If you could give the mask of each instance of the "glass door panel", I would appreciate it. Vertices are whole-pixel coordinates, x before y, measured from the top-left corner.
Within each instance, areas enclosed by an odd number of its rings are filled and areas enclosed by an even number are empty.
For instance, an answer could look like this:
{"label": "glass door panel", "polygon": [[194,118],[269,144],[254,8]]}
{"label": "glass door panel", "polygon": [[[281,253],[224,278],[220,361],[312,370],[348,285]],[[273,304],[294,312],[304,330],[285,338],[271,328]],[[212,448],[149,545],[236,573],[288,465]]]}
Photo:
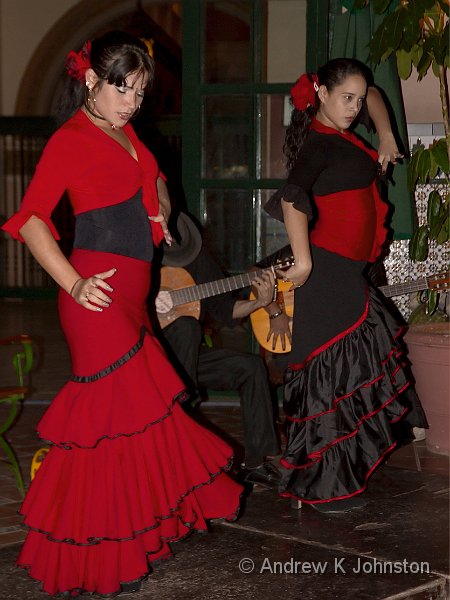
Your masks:
{"label": "glass door panel", "polygon": [[259,177],[265,179],[284,179],[286,176],[285,159],[283,152],[283,147],[286,129],[290,121],[290,117],[292,109],[288,95],[269,94],[259,96],[261,118],[259,120],[260,134],[260,162]]}
{"label": "glass door panel", "polygon": [[203,83],[228,83],[247,82],[250,78],[250,1],[235,0],[237,1],[209,1],[205,3],[204,22],[204,50]]}
{"label": "glass door panel", "polygon": [[236,189],[230,190],[211,189],[204,192],[204,207],[203,216],[205,227],[203,236],[205,244],[228,272],[237,273],[246,271],[253,262],[253,210],[252,201],[248,191]]}
{"label": "glass door panel", "polygon": [[202,177],[206,179],[240,179],[249,177],[249,144],[251,115],[250,104],[250,98],[243,96],[229,96],[215,95],[204,98],[203,103],[203,162]]}

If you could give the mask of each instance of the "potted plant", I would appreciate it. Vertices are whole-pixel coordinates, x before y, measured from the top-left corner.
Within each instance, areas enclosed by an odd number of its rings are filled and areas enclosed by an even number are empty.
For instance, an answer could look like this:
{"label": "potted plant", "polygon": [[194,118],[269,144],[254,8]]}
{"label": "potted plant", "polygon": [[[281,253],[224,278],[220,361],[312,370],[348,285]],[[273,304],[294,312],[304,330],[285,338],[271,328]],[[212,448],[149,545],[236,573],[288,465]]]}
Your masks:
{"label": "potted plant", "polygon": [[[419,81],[431,70],[439,80],[439,86],[445,137],[434,141],[427,149],[422,145],[415,145],[408,167],[408,184],[413,192],[418,186],[432,185],[428,194],[426,221],[417,225],[409,245],[409,255],[412,261],[422,261],[427,258],[430,243],[448,246],[450,193],[449,184],[450,141],[449,120],[449,98],[447,76],[449,61],[449,0],[355,0],[354,8],[367,9],[369,4],[375,13],[385,16],[373,35],[369,45],[370,59],[374,65],[387,60],[395,53],[398,75],[403,79],[408,79],[415,71]],[[427,434],[427,446],[431,450],[449,455],[449,384],[448,379],[449,357],[449,331],[447,323],[430,323],[437,316],[442,319],[442,315],[437,312],[438,296],[437,291],[427,291],[423,308],[419,306],[409,319],[413,321],[424,320],[429,322],[410,325],[406,338],[417,390],[428,417],[430,428]]]}

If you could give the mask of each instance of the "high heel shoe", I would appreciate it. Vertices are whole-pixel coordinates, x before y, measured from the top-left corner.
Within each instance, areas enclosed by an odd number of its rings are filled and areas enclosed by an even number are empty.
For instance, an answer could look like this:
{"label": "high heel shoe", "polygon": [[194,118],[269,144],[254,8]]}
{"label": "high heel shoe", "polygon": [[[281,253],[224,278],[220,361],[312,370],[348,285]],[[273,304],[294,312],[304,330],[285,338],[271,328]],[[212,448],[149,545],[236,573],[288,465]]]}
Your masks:
{"label": "high heel shoe", "polygon": [[140,591],[142,588],[143,581],[144,580],[140,579],[139,580],[131,582],[121,584],[121,590],[120,595],[122,596],[134,593],[135,592]]}
{"label": "high heel shoe", "polygon": [[296,510],[300,510],[302,507],[302,502],[300,499],[291,497],[293,498],[290,499],[290,505],[291,509]]}

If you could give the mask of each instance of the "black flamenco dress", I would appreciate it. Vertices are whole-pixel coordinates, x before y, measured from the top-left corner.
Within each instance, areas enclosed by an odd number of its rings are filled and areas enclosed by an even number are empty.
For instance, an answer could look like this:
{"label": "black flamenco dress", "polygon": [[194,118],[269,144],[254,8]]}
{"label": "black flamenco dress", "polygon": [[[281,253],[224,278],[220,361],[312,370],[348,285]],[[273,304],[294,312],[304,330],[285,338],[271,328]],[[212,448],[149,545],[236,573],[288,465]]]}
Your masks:
{"label": "black flamenco dress", "polygon": [[83,278],[114,268],[118,271],[108,281],[113,288],[111,306],[99,313],[86,310],[61,289],[58,301],[60,320],[71,351],[73,375],[46,411],[37,428],[39,436],[52,446],[30,487],[21,509],[28,534],[17,561],[49,593],[68,592],[75,596],[85,591],[108,595],[118,593],[122,584],[137,581],[147,575],[153,562],[171,556],[170,544],[194,531],[207,531],[206,519],[236,517],[242,488],[226,474],[233,460],[229,446],[187,416],[180,405],[185,389],[153,334],[146,310],[153,245],[162,239],[161,225],[150,224],[147,216],[158,213],[156,179],[160,175],[154,157],[136,137],[130,125],[123,127],[137,154],[137,161],[118,143],[92,124],[81,110],[56,132],[46,147],[20,209],[3,228],[20,240],[19,230],[32,214],[46,222],[57,239],[57,232],[49,217],[65,189],[68,193],[76,216],[75,245],[70,261]]}
{"label": "black flamenco dress", "polygon": [[426,420],[409,379],[400,340],[402,325],[384,308],[382,298],[368,284],[363,274],[368,262],[376,261],[386,237],[385,220],[388,206],[380,199],[377,188],[377,155],[350,132],[341,133],[314,120],[305,143],[285,185],[271,198],[265,209],[274,217],[282,219],[281,197],[313,219],[314,225],[310,234],[313,268],[307,283],[295,290],[292,350],[285,380],[284,409],[287,420],[287,446],[281,462],[286,471],[280,490],[282,495],[298,498],[307,503],[322,503],[351,497],[364,491],[369,476],[396,445],[396,423],[407,419],[410,426],[426,427]]}

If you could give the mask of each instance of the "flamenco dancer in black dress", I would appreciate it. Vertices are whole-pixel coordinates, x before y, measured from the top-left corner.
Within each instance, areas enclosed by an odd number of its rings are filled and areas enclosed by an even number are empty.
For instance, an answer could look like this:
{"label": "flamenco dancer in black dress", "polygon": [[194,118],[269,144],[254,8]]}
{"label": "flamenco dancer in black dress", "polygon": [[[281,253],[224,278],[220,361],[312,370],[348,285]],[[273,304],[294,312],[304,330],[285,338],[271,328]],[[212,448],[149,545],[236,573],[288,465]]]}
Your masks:
{"label": "flamenco dancer in black dress", "polygon": [[320,68],[317,75],[302,75],[291,92],[295,109],[286,136],[284,150],[290,172],[286,183],[271,199],[265,209],[274,217],[284,219],[296,264],[283,274],[295,286],[295,304],[291,363],[286,374],[284,407],[288,423],[288,442],[282,462],[285,472],[280,491],[282,495],[306,503],[323,512],[340,512],[363,506],[366,502],[358,495],[364,491],[370,475],[396,445],[394,424],[405,418],[410,426],[426,427],[426,419],[408,377],[398,339],[402,327],[385,309],[377,293],[370,289],[363,275],[364,269],[380,255],[387,233],[385,226],[387,206],[380,198],[377,187],[378,155],[347,130],[364,104],[368,89],[365,66],[354,59],[335,59]]}

